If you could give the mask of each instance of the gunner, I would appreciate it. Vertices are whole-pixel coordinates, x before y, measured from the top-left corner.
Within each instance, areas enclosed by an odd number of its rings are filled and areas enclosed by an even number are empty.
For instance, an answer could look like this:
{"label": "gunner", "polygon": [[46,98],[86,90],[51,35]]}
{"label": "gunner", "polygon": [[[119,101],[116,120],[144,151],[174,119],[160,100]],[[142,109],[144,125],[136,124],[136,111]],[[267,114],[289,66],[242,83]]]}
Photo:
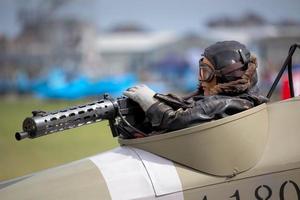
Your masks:
{"label": "gunner", "polygon": [[236,41],[224,41],[213,44],[205,49],[199,62],[199,77],[198,75],[199,85],[197,91],[187,97],[178,97],[172,94],[164,95],[156,93],[145,85],[140,85],[127,89],[123,94],[137,102],[145,112],[152,126],[155,131],[164,132],[180,129],[196,124],[218,119],[238,113],[268,101],[267,98],[259,94],[257,83],[257,62],[255,56],[250,53],[246,46]]}

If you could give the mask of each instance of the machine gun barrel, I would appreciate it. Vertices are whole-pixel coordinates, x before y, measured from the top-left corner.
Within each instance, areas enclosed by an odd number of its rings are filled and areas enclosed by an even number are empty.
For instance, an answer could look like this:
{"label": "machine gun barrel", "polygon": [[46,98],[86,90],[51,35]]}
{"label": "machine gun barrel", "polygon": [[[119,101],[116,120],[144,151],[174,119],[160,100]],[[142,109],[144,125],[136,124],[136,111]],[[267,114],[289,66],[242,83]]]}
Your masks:
{"label": "machine gun barrel", "polygon": [[120,112],[123,115],[127,115],[133,112],[138,109],[140,110],[140,107],[131,100],[125,97],[114,99],[106,95],[103,99],[82,105],[75,106],[68,108],[52,112],[36,111],[32,112],[33,116],[25,118],[23,122],[23,132],[16,132],[15,136],[16,140],[21,140],[25,138],[34,138],[50,134],[56,132],[78,127],[87,124],[98,122],[105,119],[108,120],[114,119]]}

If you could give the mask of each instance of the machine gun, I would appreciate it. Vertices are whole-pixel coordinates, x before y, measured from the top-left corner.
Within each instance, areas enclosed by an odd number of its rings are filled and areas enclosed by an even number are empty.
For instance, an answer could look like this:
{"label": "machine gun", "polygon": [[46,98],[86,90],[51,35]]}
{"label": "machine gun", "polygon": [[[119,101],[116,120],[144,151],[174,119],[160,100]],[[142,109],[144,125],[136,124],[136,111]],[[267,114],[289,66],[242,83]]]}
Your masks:
{"label": "machine gun", "polygon": [[75,106],[68,108],[52,112],[38,111],[32,111],[33,116],[25,118],[23,122],[23,132],[16,132],[15,136],[16,140],[21,140],[25,138],[29,138],[33,139],[38,137],[65,130],[74,128],[104,120],[109,120],[109,124],[112,132],[113,137],[119,136],[125,138],[135,138],[137,134],[141,136],[146,136],[150,131],[150,123],[145,119],[145,114],[138,104],[126,97],[112,98],[106,94],[102,98],[97,101],[92,102],[82,105]]}

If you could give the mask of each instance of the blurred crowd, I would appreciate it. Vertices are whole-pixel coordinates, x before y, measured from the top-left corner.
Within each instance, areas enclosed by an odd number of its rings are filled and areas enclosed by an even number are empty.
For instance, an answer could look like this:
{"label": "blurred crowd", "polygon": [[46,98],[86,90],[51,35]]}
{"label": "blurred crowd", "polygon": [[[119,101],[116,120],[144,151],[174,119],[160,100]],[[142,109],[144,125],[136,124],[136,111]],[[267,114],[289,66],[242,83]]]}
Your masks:
{"label": "blurred crowd", "polygon": [[[77,19],[55,18],[43,14],[21,11],[22,27],[20,33],[12,38],[0,34],[0,95],[10,94],[19,95],[29,94],[42,98],[51,98],[74,99],[97,95],[103,93],[110,93],[116,96],[121,95],[123,90],[138,83],[144,83],[159,92],[187,93],[197,88],[198,62],[202,52],[205,47],[217,41],[228,40],[237,40],[247,45],[251,51],[255,53],[259,61],[259,83],[263,93],[266,94],[288,53],[289,46],[295,43],[300,43],[300,22],[285,20],[271,24],[257,14],[248,14],[238,20],[229,18],[221,18],[208,21],[206,32],[202,33],[190,33],[178,35],[172,32],[150,31],[139,25],[131,24],[120,24],[109,31],[97,31],[94,25]],[[293,62],[295,73],[299,74],[300,57],[297,51]],[[277,97],[286,98],[283,94],[286,87],[283,79],[279,88],[276,92]],[[295,75],[294,81],[299,94],[299,75]]]}

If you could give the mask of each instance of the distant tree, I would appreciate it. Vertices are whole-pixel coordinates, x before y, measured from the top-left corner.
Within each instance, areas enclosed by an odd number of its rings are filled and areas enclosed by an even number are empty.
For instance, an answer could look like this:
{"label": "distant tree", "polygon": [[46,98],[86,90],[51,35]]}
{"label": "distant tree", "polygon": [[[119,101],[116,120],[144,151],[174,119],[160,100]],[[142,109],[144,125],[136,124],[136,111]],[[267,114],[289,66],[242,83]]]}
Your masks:
{"label": "distant tree", "polygon": [[128,22],[129,23],[124,23],[116,25],[116,26],[109,30],[109,32],[114,32],[112,33],[121,32],[146,32],[147,30],[146,28],[141,25],[140,25],[136,23],[132,23]]}
{"label": "distant tree", "polygon": [[300,26],[300,21],[298,21],[291,19],[285,19],[281,20],[278,24],[278,25],[285,26]]}
{"label": "distant tree", "polygon": [[250,12],[240,17],[230,17],[224,16],[208,21],[207,26],[210,27],[239,27],[255,25],[264,25],[268,23],[264,18],[256,13]]}
{"label": "distant tree", "polygon": [[35,24],[40,23],[43,21],[46,21],[52,18],[57,11],[58,10],[62,7],[68,3],[72,1],[73,0],[28,0],[26,1],[22,1],[18,4],[19,6],[18,10],[17,15],[18,20],[22,27],[27,26],[31,26]]}

